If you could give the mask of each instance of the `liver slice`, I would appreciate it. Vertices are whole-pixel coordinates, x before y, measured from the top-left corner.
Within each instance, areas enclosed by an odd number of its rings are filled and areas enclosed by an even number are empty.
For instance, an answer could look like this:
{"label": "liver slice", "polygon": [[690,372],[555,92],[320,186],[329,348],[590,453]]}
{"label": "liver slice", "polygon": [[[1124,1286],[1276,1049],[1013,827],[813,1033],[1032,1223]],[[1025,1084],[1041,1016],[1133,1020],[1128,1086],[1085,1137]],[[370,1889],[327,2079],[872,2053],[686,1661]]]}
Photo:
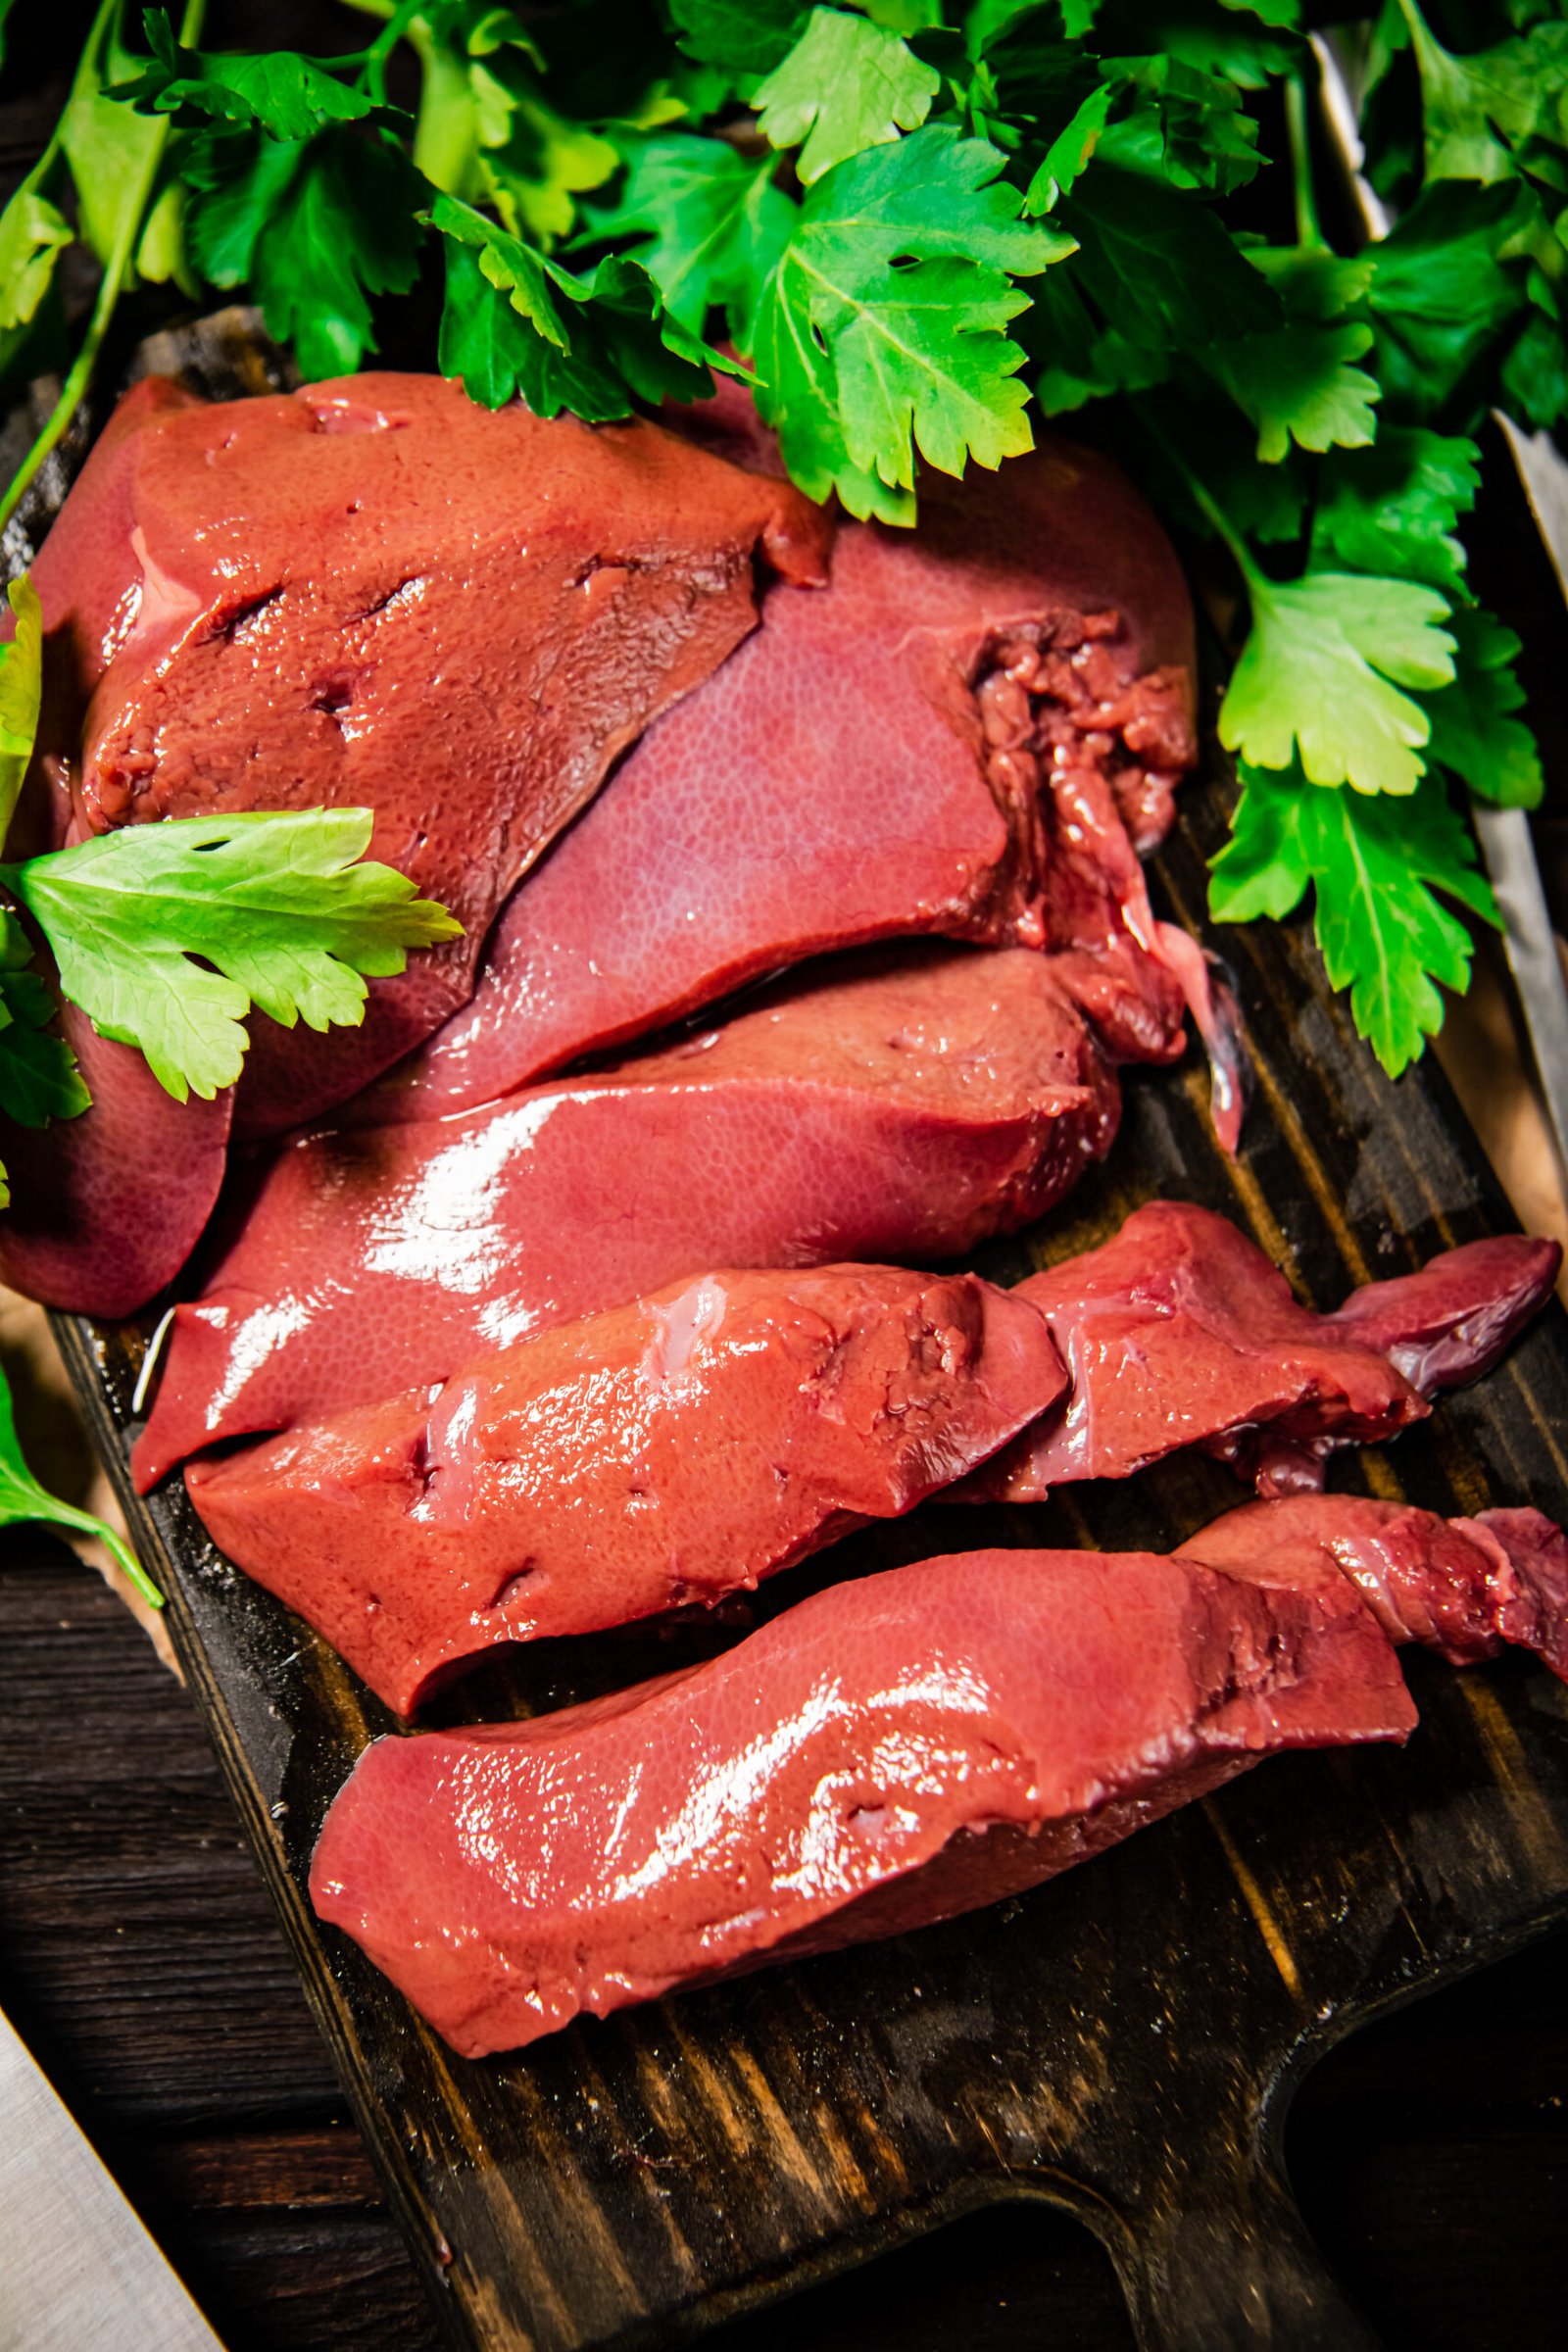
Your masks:
{"label": "liver slice", "polygon": [[940,1259],[1035,1219],[1111,1144],[1120,1110],[1116,1080],[1046,958],[1029,952],[927,947],[853,957],[832,971],[798,976],[723,1027],[603,1071],[524,1091],[483,1110],[408,1126],[316,1131],[279,1150],[232,1204],[235,1236],[197,1300],[179,1306],[153,1414],[135,1455],[143,1485],[212,1440],[285,1426],[443,1379],[479,1352],[720,1265],[789,1267],[850,1259]]}
{"label": "liver slice", "polygon": [[433,1401],[420,1390],[187,1469],[188,1490],[207,1528],[230,1558],[308,1618],[390,1706],[409,1714],[439,1677],[495,1644],[587,1632],[747,1589],[870,1518],[900,1515],[995,1449],[1058,1395],[1066,1380],[1043,1321],[1027,1303],[969,1275],[940,1278],[889,1268],[841,1266],[808,1273],[724,1271],[518,1343],[454,1375]]}
{"label": "liver slice", "polygon": [[1198,1446],[1231,1462],[1268,1494],[1321,1486],[1325,1459],[1338,1446],[1383,1441],[1425,1413],[1425,1398],[1489,1370],[1549,1295],[1561,1253],[1552,1242],[1501,1236],[1442,1252],[1416,1273],[1363,1286],[1334,1314],[1301,1307],[1265,1254],[1228,1220],[1191,1203],[1154,1202],[1136,1209],[1109,1243],[1026,1279],[1017,1292],[1044,1314],[1072,1379],[1066,1398],[964,1484],[962,1499],[1032,1502],[1071,1480],[1126,1476],[1183,1446]]}
{"label": "liver slice", "polygon": [[38,773],[85,828],[233,809],[364,804],[376,812],[371,854],[396,865],[466,923],[465,940],[414,956],[404,976],[375,984],[365,1028],[317,1038],[257,1028],[246,1092],[291,1124],[345,1098],[466,1000],[485,932],[518,876],[598,788],[610,764],[659,712],[706,677],[755,624],[754,559],[764,558],[792,581],[820,579],[827,521],[788,484],[730,466],[646,420],[600,426],[481,408],[438,376],[373,373],[212,407],[153,378],[133,388],[115,415],[34,566],[49,635],[52,697]]}
{"label": "liver slice", "polygon": [[1405,1737],[1416,1719],[1389,1642],[1343,1578],[1304,1592],[1265,1590],[1188,1558],[983,1550],[837,1586],[800,1604],[717,1659],[649,1687],[530,1722],[378,1741],[365,1754],[328,1814],[312,1866],[311,1894],[320,1917],[348,1931],[455,2047],[471,2056],[526,2043],[566,2024],[768,1961],[910,1929],[1029,1887],[1281,1748]]}
{"label": "liver slice", "polygon": [[[841,523],[822,594],[769,597],[757,631],[699,690],[650,728],[600,797],[512,898],[498,923],[473,1001],[379,1092],[376,1116],[417,1116],[486,1101],[584,1053],[621,1042],[805,956],[901,934],[932,933],[1060,947],[1081,943],[1082,894],[1061,888],[1086,789],[1102,787],[1101,831],[1120,833],[1128,817],[1142,849],[1152,848],[1171,819],[1171,789],[1194,760],[1192,617],[1182,573],[1158,524],[1118,469],[1096,454],[1054,440],[992,476],[972,472],[959,490],[928,480],[914,531]],[[1143,890],[1131,850],[1096,843],[1111,904],[1092,936],[1125,928],[1124,899]]]}
{"label": "liver slice", "polygon": [[0,1281],[61,1311],[116,1318],[134,1312],[179,1273],[216,1204],[225,1170],[232,1102],[231,1090],[207,1102],[193,1096],[183,1105],[166,1093],[137,1051],[98,1036],[87,1017],[69,1004],[61,1009],[61,1030],[74,1051],[93,1102],[80,1116],[34,1130],[0,1120],[0,1150],[11,1187],[11,1205],[0,1217]]}
{"label": "liver slice", "polygon": [[478,1357],[445,1385],[360,1407],[186,1470],[196,1509],[226,1555],[312,1622],[389,1704],[410,1713],[432,1681],[495,1644],[615,1626],[684,1602],[714,1603],[832,1542],[865,1517],[890,1515],[946,1487],[955,1498],[1033,1500],[1068,1480],[1124,1476],[1187,1445],[1220,1454],[1276,1492],[1288,1459],[1298,1480],[1318,1479],[1332,1446],[1387,1439],[1429,1410],[1424,1396],[1485,1370],[1550,1290],[1555,1246],[1499,1238],[1443,1253],[1417,1274],[1363,1288],[1337,1316],[1298,1307],[1261,1250],[1211,1211],[1161,1202],[1134,1212],[1114,1241],[1003,1293],[971,1276],[939,1280],[887,1268],[841,1266],[817,1274],[720,1273]]}

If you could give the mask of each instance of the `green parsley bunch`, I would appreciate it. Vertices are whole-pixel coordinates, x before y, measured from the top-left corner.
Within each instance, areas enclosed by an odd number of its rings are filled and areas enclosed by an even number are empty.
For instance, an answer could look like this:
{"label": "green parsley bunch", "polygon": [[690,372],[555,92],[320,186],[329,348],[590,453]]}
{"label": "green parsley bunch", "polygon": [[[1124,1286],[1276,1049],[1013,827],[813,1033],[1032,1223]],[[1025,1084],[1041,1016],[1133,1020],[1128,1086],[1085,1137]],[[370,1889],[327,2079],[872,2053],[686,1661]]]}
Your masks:
{"label": "green parsley bunch", "polygon": [[1552,0],[1347,0],[1370,176],[1396,216],[1386,239],[1332,242],[1312,113],[1319,70],[1300,0],[870,0],[859,6],[774,0],[563,1],[527,12],[479,0],[356,0],[375,29],[351,57],[220,54],[200,47],[201,0],[144,15],[141,49],[105,0],[55,141],[0,219],[0,368],[34,360],[74,238],[100,263],[100,297],[24,481],[77,404],[115,303],[137,286],[248,293],[310,376],[352,371],[374,350],[378,311],[440,269],[440,319],[430,360],[481,400],[602,418],[710,389],[713,369],[745,367],[798,484],[894,525],[914,519],[919,464],[955,474],[1027,450],[1040,415],[1110,441],[1178,524],[1216,540],[1235,563],[1245,632],[1219,722],[1244,785],[1231,840],[1215,861],[1210,907],[1221,920],[1286,915],[1310,893],[1327,968],[1388,1070],[1398,1073],[1442,1021],[1439,986],[1465,986],[1472,945],[1455,907],[1496,920],[1458,794],[1529,807],[1543,788],[1507,631],[1471,597],[1459,526],[1481,488],[1476,428],[1494,403],[1527,426],[1551,426],[1568,407],[1568,24]]}

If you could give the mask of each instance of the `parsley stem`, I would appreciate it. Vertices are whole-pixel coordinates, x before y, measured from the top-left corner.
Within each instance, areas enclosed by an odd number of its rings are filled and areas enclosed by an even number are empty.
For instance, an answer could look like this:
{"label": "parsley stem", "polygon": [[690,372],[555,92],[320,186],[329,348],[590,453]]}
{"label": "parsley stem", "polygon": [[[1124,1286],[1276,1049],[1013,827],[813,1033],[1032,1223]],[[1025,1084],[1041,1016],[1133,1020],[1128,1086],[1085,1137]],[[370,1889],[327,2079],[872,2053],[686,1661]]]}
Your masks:
{"label": "parsley stem", "polygon": [[386,105],[385,69],[389,57],[426,4],[426,0],[401,0],[401,4],[392,9],[382,30],[364,55],[364,76],[368,91],[377,105]]}
{"label": "parsley stem", "polygon": [[[90,386],[97,362],[136,250],[170,128],[166,120],[149,145],[141,181],[125,206],[116,242],[106,265],[85,335],[52,411],[0,502],[0,531],[8,523],[38,471],[63,437]],[[206,0],[187,0],[178,37],[183,46],[198,40]],[[112,0],[107,0],[99,20],[116,12]],[[98,37],[100,25],[96,20],[89,41]]]}
{"label": "parsley stem", "polygon": [[1289,77],[1283,88],[1291,160],[1298,245],[1324,251],[1327,246],[1317,212],[1313,182],[1309,126],[1304,78],[1298,74]]}
{"label": "parsley stem", "polygon": [[1267,599],[1271,583],[1256,563],[1239,531],[1158,423],[1147,402],[1137,399],[1130,403],[1143,429],[1180,476],[1195,505],[1232,555],[1253,602]]}

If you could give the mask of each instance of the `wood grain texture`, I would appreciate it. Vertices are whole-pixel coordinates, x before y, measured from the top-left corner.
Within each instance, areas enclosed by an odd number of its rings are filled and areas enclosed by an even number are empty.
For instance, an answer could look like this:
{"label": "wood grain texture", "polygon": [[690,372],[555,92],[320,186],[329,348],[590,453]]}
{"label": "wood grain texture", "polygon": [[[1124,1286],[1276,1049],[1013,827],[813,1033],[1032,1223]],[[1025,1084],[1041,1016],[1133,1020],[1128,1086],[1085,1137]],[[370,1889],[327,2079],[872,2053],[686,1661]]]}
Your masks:
{"label": "wood grain texture", "polygon": [[[1348,2346],[1373,2340],[1319,2264],[1282,2180],[1279,2143],[1291,2091],[1311,2060],[1362,2019],[1494,1957],[1568,1916],[1568,1692],[1515,1661],[1464,1677],[1416,1659],[1422,1729],[1406,1753],[1286,1758],[1034,1895],[899,1942],[817,1960],[570,2030],[515,2059],[464,2062],[445,2049],[346,1940],[315,1926],[302,1884],[321,1815],[362,1746],[390,1721],[318,1640],[216,1554],[176,1487],[129,1510],[145,1559],[169,1590],[171,1632],[363,2129],[457,2344],[542,2352],[670,2342],[995,2201],[1043,2200],[1083,2218],[1109,2249],[1146,2346]],[[1497,1194],[1435,1071],[1389,1085],[1353,1037],[1301,935],[1262,927],[1228,938],[1253,1045],[1257,1091],[1238,1162],[1216,1152],[1198,1067],[1129,1076],[1127,1125],[1104,1174],[1042,1229],[976,1258],[1004,1281],[1104,1237],[1137,1201],[1159,1195],[1206,1201],[1248,1227],[1316,1303],[1505,1222]],[[1511,1499],[1568,1512],[1568,1352],[1555,1307],[1500,1370],[1389,1453],[1350,1464],[1343,1480],[1452,1513]],[[1083,1489],[1037,1512],[929,1507],[775,1581],[751,1608],[754,1621],[834,1578],[968,1544],[1064,1543],[1167,1548],[1237,1498],[1226,1472],[1180,1461],[1123,1486]],[[443,1703],[444,1721],[557,1706],[708,1652],[740,1632],[726,1622],[636,1630],[488,1665]],[[61,1323],[59,1335],[109,1467],[123,1491],[132,1394],[151,1318],[117,1329]],[[1218,775],[1185,796],[1185,827],[1157,871],[1165,907],[1196,929],[1204,854],[1221,837],[1228,787]]]}
{"label": "wood grain texture", "polygon": [[[0,1726],[0,1998],[233,2352],[432,2352],[437,2321],[378,2191],[193,1707],[97,1579],[41,1530],[0,1533],[0,1650],[8,1671]],[[1392,2345],[1417,2352],[1507,2352],[1556,2340],[1565,2311],[1560,2248],[1568,2239],[1568,2012],[1561,1998],[1563,1943],[1549,1937],[1356,2034],[1308,2074],[1289,2119],[1285,2156],[1308,2221]],[[996,2205],[718,2330],[712,2352],[779,2352],[804,2340],[827,2352],[1027,2352],[1049,2341],[1082,2352],[1124,2352],[1133,2340],[1114,2275],[1095,2239],[1065,2215],[1038,2202]]]}

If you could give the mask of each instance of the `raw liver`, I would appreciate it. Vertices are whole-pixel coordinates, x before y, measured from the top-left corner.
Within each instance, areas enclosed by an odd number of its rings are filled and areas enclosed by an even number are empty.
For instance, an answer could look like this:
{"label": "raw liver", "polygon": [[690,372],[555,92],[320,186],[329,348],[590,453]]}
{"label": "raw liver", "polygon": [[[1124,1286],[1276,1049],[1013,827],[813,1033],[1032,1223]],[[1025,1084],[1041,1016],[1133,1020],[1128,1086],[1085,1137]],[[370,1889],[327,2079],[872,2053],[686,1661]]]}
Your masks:
{"label": "raw liver", "polygon": [[289,1037],[258,1022],[245,1088],[252,1116],[293,1124],[346,1097],[466,1001],[489,923],[520,873],[597,789],[609,765],[656,714],[706,677],[755,624],[754,558],[763,556],[790,580],[819,580],[828,525],[789,485],[727,465],[645,420],[603,426],[482,408],[438,376],[370,374],[211,407],[155,378],[133,388],[111,420],[33,567],[48,629],[50,703],[32,790],[64,796],[87,829],[217,810],[363,804],[376,811],[371,854],[396,865],[464,920],[466,939],[414,956],[403,977],[374,983],[364,1028]]}
{"label": "raw liver", "polygon": [[143,1486],[211,1440],[286,1426],[445,1378],[480,1351],[712,1268],[948,1256],[1039,1216],[1112,1141],[1120,1107],[1115,1079],[1046,959],[1030,952],[927,948],[860,956],[828,972],[796,977],[727,1025],[605,1071],[522,1092],[487,1109],[418,1125],[318,1131],[282,1148],[233,1205],[237,1233],[199,1298],[178,1308],[153,1415],[135,1452]]}
{"label": "raw liver", "polygon": [[[1059,885],[1089,786],[1110,786],[1098,825],[1120,834],[1128,812],[1147,851],[1170,822],[1170,789],[1194,760],[1192,615],[1180,568],[1156,521],[1119,471],[1098,455],[1053,439],[1032,455],[955,486],[928,479],[914,532],[841,523],[824,593],[768,598],[758,630],[697,692],[652,726],[590,808],[512,898],[494,932],[474,1000],[378,1092],[376,1116],[415,1116],[480,1103],[589,1052],[633,1036],[812,953],[909,932],[1075,945],[1077,906]],[[1142,878],[1125,838],[1114,845],[1110,903],[1095,933],[1126,928],[1125,895],[1142,902]]]}
{"label": "raw liver", "polygon": [[1321,1485],[1325,1458],[1336,1446],[1387,1439],[1426,1410],[1422,1398],[1479,1376],[1491,1367],[1549,1295],[1561,1254],[1552,1242],[1501,1236],[1444,1252],[1415,1274],[1366,1285],[1330,1316],[1303,1308],[1266,1256],[1226,1219],[1192,1204],[1156,1201],[1134,1212],[1108,1244],[1027,1279],[1017,1291],[1044,1313],[1072,1380],[1067,1399],[965,1483],[963,1498],[1038,1502],[1056,1485],[1086,1478],[1124,1477],[1183,1446],[1199,1445],[1255,1478],[1265,1494]]}
{"label": "raw liver", "polygon": [[0,1120],[0,1156],[8,1173],[13,1200],[0,1218],[0,1281],[56,1309],[112,1318],[131,1314],[175,1277],[212,1211],[224,1176],[232,1094],[179,1103],[164,1091],[137,1051],[99,1037],[84,1014],[67,1004],[60,1020],[93,1101],[80,1116],[32,1130]]}
{"label": "raw liver", "polygon": [[1416,1719],[1390,1644],[1345,1580],[1308,1593],[1266,1590],[1184,1558],[985,1550],[834,1587],[784,1614],[720,1658],[636,1690],[529,1722],[382,1740],[368,1748],[327,1815],[310,1875],[317,1913],[351,1934],[436,2028],[468,2056],[526,2043],[585,2011],[601,2014],[742,1968],[917,1927],[1031,1886],[1281,1748],[1406,1737]]}
{"label": "raw liver", "polygon": [[390,1706],[409,1714],[439,1677],[492,1644],[586,1632],[750,1587],[869,1518],[901,1514],[994,1450],[1062,1390],[1066,1378],[1043,1321],[1028,1304],[969,1275],[940,1278],[872,1266],[808,1272],[724,1272],[524,1341],[453,1376],[433,1403],[422,1390],[187,1469],[187,1486],[206,1527],[228,1555],[307,1617]]}
{"label": "raw liver", "polygon": [[1568,1540],[1552,1521],[1532,1508],[1507,1507],[1445,1521],[1410,1504],[1358,1496],[1313,1494],[1253,1503],[1229,1514],[1179,1549],[1177,1558],[1194,1558],[1272,1590],[1316,1591],[1348,1577],[1392,1642],[1415,1642],[1462,1667],[1495,1655],[1508,1645],[1535,1651],[1558,1679],[1568,1681]]}
{"label": "raw liver", "polygon": [[[1554,1246],[1498,1239],[1442,1254],[1419,1274],[1364,1289],[1338,1317],[1300,1309],[1261,1251],[1211,1211],[1158,1203],[1134,1213],[1116,1240],[1004,1294],[970,1276],[945,1282],[865,1266],[807,1275],[723,1273],[477,1358],[432,1397],[419,1389],[188,1468],[188,1491],[211,1535],[233,1561],[308,1618],[391,1706],[411,1713],[436,1676],[497,1644],[621,1624],[685,1601],[712,1603],[832,1542],[861,1518],[902,1511],[984,1461],[955,1494],[1033,1500],[1070,1479],[1122,1475],[1194,1443],[1255,1468],[1259,1427],[1267,1432],[1267,1477],[1278,1480],[1284,1452],[1318,1474],[1330,1445],[1389,1438],[1429,1407],[1396,1365],[1406,1360],[1428,1394],[1483,1371],[1551,1289]],[[1378,1334],[1377,1349],[1342,1330],[1356,1320]]]}

